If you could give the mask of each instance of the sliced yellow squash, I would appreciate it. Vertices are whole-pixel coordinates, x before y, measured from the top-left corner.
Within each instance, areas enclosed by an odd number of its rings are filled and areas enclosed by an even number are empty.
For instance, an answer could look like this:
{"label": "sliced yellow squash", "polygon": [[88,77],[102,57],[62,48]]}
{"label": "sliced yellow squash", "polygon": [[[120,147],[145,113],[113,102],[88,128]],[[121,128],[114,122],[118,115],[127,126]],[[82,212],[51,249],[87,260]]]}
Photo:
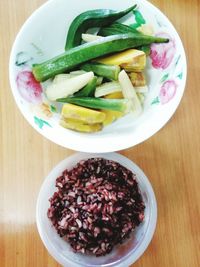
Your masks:
{"label": "sliced yellow squash", "polygon": [[61,113],[64,118],[70,119],[74,119],[79,120],[85,122],[89,124],[102,123],[105,119],[105,115],[104,113],[100,111],[96,111],[88,108],[82,107],[76,105],[70,104],[64,104],[62,108],[62,113]]}
{"label": "sliced yellow squash", "polygon": [[100,63],[111,65],[118,65],[128,71],[143,71],[146,65],[146,54],[142,51],[135,49],[130,49],[123,52],[115,53],[114,55],[101,58],[97,59],[96,61]]}
{"label": "sliced yellow squash", "polygon": [[102,123],[88,124],[79,120],[70,119],[62,118],[60,121],[60,125],[65,128],[73,130],[80,132],[90,133],[100,131],[102,129],[103,125]]}

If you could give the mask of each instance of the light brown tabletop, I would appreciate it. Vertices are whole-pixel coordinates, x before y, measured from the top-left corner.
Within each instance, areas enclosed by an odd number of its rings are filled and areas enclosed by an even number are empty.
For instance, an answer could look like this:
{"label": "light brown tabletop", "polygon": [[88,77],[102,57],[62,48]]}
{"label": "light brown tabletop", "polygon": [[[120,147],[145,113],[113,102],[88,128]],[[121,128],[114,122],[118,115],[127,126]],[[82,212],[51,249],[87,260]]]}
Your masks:
{"label": "light brown tabletop", "polygon": [[[175,114],[163,129],[145,142],[132,148],[119,152],[132,160],[141,167],[149,178],[154,188],[158,204],[158,221],[156,231],[152,241],[144,255],[133,266],[138,267],[200,267],[200,87],[200,0],[152,0],[153,4],[160,8],[170,19],[179,33],[185,47],[188,63],[188,76],[186,90],[180,105]],[[61,160],[75,152],[55,145],[37,133],[22,116],[15,103],[11,92],[8,77],[8,63],[10,50],[15,37],[21,26],[31,13],[45,1],[41,0],[26,1],[22,0],[0,0],[0,7],[0,131],[0,267],[51,267],[60,266],[48,253],[41,241],[36,228],[35,217],[36,198],[44,178],[53,167]]]}

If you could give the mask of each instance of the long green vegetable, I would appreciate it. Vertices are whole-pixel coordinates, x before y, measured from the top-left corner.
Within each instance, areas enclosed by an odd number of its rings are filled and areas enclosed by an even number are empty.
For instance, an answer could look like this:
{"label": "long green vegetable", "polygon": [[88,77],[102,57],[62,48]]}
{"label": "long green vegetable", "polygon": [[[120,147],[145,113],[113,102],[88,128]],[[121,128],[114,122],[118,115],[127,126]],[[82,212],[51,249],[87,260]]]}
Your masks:
{"label": "long green vegetable", "polygon": [[131,27],[130,27],[127,25],[116,22],[110,25],[105,27],[101,27],[98,33],[99,36],[108,36],[112,35],[121,34],[130,33],[137,34],[141,35],[142,33],[135,29]]}
{"label": "long green vegetable", "polygon": [[68,32],[66,41],[65,50],[78,46],[81,42],[81,37],[82,33],[85,33],[89,28],[96,27],[106,26],[128,14],[130,12],[136,8],[136,5],[133,6],[123,11],[117,11],[106,9],[100,9],[87,11],[83,13],[82,13],[75,18],[71,24]]}
{"label": "long green vegetable", "polygon": [[96,89],[97,83],[97,77],[94,77],[83,89],[74,94],[74,96],[79,97],[93,97]]}
{"label": "long green vegetable", "polygon": [[66,98],[57,99],[56,102],[68,103],[77,105],[90,108],[97,109],[113,110],[126,113],[127,112],[129,111],[129,101],[126,99],[107,99],[91,97],[70,97]]}
{"label": "long green vegetable", "polygon": [[[143,35],[142,33],[135,29],[127,25],[116,22],[108,26],[104,27],[101,28],[98,33],[99,36],[107,36],[119,34],[133,33],[134,34]],[[143,45],[139,47],[136,48],[139,50],[143,51],[148,56],[150,53],[150,45]]]}
{"label": "long green vegetable", "polygon": [[83,65],[82,64],[81,69],[82,69],[89,72],[90,71],[92,71],[99,76],[100,76],[113,80],[117,80],[120,71],[120,67],[115,65],[109,65],[98,63],[87,63]]}
{"label": "long green vegetable", "polygon": [[37,81],[44,81],[50,78],[55,76],[57,74],[65,72],[73,69],[79,65],[83,63],[92,59],[106,55],[112,53],[122,51],[127,49],[149,44],[154,43],[159,43],[168,42],[169,40],[165,38],[143,35],[135,35],[130,33],[128,34],[122,34],[110,36],[97,40],[93,42],[87,43],[71,49],[60,55],[42,63],[33,65],[33,69],[32,70],[35,77]]}

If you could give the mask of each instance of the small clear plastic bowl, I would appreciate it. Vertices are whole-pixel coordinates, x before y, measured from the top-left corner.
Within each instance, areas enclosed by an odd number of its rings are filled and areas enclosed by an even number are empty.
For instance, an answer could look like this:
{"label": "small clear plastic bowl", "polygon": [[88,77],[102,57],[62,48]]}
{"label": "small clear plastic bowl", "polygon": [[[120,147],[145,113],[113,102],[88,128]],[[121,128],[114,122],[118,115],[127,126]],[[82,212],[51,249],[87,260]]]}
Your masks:
{"label": "small clear plastic bowl", "polygon": [[[52,170],[46,178],[42,186],[38,196],[36,211],[36,218],[38,230],[41,238],[49,253],[62,265],[66,267],[112,267],[116,266],[125,267],[135,262],[144,252],[147,248],[153,236],[155,230],[157,218],[157,206],[154,192],[148,179],[140,168],[129,159],[117,153],[95,154],[77,153],[62,161]],[[140,190],[146,207],[145,210],[145,220],[133,233],[131,237],[124,243],[115,247],[111,253],[105,256],[98,257],[85,255],[73,252],[69,244],[60,237],[59,236],[47,216],[47,211],[49,207],[49,199],[56,190],[55,183],[56,178],[66,169],[71,169],[78,162],[83,159],[93,158],[95,157],[99,157],[113,160],[126,167],[136,174]]]}

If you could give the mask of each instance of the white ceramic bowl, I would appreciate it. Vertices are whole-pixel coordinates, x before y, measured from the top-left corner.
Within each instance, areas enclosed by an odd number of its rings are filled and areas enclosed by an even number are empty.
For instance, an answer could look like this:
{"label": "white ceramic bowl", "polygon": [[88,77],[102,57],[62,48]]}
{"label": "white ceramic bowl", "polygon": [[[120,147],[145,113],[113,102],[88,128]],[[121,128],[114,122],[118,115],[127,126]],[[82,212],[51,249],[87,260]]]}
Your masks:
{"label": "white ceramic bowl", "polygon": [[[36,220],[39,233],[44,244],[49,252],[58,262],[64,266],[77,267],[95,267],[99,266],[106,267],[112,267],[117,266],[126,267],[133,263],[143,254],[150,242],[153,236],[155,230],[157,218],[157,206],[154,192],[148,179],[140,168],[129,159],[117,153],[96,154],[78,153],[72,156],[67,158],[58,164],[50,173],[46,178],[42,186],[38,196],[36,212]],[[100,157],[118,162],[136,174],[139,187],[146,207],[145,210],[145,221],[137,227],[131,238],[124,243],[113,250],[114,251],[106,256],[99,257],[83,255],[79,253],[74,253],[69,245],[66,241],[62,240],[56,232],[47,216],[47,211],[50,205],[48,200],[56,190],[55,183],[56,178],[61,175],[66,168],[70,169],[76,165],[76,163],[83,159],[87,159],[93,157]]]}
{"label": "white ceramic bowl", "polygon": [[[174,27],[162,12],[146,0],[125,0],[121,1],[109,0],[86,0],[82,1],[78,0],[49,0],[31,15],[25,23],[18,34],[12,48],[10,59],[10,82],[14,98],[23,115],[34,128],[45,137],[62,146],[79,151],[100,153],[116,151],[130,147],[142,142],[150,137],[165,125],[174,113],[180,102],[184,91],[186,78],[186,60],[184,50],[180,39]],[[166,35],[170,37],[171,41],[167,44],[152,46],[151,56],[148,60],[148,64],[146,73],[149,87],[149,92],[144,104],[144,110],[141,116],[135,120],[131,114],[120,119],[111,125],[104,128],[103,131],[93,134],[86,134],[75,132],[62,128],[59,124],[60,115],[55,112],[54,104],[45,102],[40,92],[41,87],[33,83],[30,71],[33,63],[38,63],[51,58],[63,52],[68,28],[73,19],[83,11],[100,8],[106,8],[118,10],[123,10],[135,3],[138,5],[138,10],[143,17],[144,21],[138,23],[145,23],[143,27],[150,26],[156,34]],[[125,23],[135,23],[135,18],[133,14],[126,17]]]}

